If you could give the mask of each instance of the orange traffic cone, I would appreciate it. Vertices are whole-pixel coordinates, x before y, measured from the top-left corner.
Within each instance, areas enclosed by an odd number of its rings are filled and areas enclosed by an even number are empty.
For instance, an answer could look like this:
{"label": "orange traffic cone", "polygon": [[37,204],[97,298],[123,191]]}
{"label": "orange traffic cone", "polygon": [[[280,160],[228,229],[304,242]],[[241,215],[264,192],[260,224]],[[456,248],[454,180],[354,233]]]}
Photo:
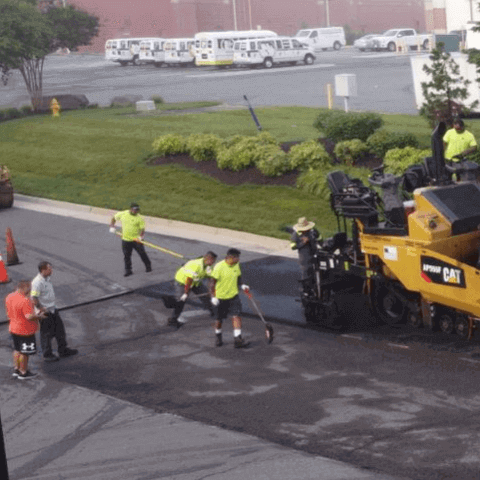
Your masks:
{"label": "orange traffic cone", "polygon": [[1,255],[0,253],[0,283],[7,283],[10,281],[8,276],[6,268]]}
{"label": "orange traffic cone", "polygon": [[7,260],[7,265],[15,265],[20,263],[19,260],[16,250],[15,244],[13,238],[12,232],[10,228],[6,228],[6,238]]}

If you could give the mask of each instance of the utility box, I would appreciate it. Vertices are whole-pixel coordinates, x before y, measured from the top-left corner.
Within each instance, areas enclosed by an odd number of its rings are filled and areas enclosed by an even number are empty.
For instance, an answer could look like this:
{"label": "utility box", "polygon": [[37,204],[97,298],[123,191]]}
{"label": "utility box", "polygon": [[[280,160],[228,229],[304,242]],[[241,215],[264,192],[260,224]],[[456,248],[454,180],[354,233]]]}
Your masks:
{"label": "utility box", "polygon": [[335,76],[335,92],[336,96],[347,97],[357,97],[357,89],[356,74],[340,74]]}
{"label": "utility box", "polygon": [[434,34],[434,44],[437,49],[438,43],[441,42],[444,44],[442,48],[445,52],[460,52],[460,37],[455,34]]}

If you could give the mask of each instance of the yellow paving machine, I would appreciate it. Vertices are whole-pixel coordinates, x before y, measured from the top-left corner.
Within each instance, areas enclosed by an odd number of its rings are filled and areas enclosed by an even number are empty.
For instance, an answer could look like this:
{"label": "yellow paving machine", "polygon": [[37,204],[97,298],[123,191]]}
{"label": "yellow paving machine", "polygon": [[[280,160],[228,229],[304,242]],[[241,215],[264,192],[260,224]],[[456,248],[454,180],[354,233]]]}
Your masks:
{"label": "yellow paving machine", "polygon": [[[480,267],[479,258],[480,236],[480,188],[476,181],[480,165],[466,160],[447,164],[444,157],[442,137],[447,127],[441,122],[432,134],[432,157],[425,158],[423,164],[412,166],[400,177],[377,170],[369,177],[369,187],[340,171],[331,172],[327,178],[331,193],[331,206],[338,219],[339,233],[318,244],[314,260],[314,280],[303,290],[302,301],[306,321],[333,325],[341,320],[337,316],[339,294],[354,292],[368,295],[373,312],[382,321],[390,325],[408,322],[412,325],[425,327],[470,338],[480,317]],[[413,195],[413,200],[405,201],[399,193],[399,188]]]}

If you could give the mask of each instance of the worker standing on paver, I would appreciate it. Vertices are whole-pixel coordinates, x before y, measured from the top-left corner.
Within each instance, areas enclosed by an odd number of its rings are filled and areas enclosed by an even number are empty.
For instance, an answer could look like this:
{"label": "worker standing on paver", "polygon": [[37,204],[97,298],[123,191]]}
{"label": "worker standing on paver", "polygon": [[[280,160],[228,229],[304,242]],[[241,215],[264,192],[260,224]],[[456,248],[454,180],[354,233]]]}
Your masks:
{"label": "worker standing on paver", "polygon": [[222,323],[229,315],[232,316],[232,323],[234,331],[234,348],[245,348],[249,346],[249,342],[244,341],[241,335],[241,302],[238,294],[240,288],[245,292],[249,292],[249,287],[241,282],[241,271],[239,263],[240,251],[234,248],[227,250],[226,259],[215,265],[212,274],[211,294],[212,298],[211,301],[214,306],[218,307],[217,314],[217,320],[215,324],[216,346],[219,347],[223,345],[222,330]]}
{"label": "worker standing on paver", "polygon": [[208,294],[209,290],[203,281],[212,273],[212,266],[215,263],[217,256],[214,252],[208,251],[204,256],[190,261],[178,269],[175,275],[175,291],[176,303],[173,316],[168,319],[168,324],[172,326],[181,327],[185,321],[181,316],[184,307],[190,292],[198,295],[206,310],[210,312],[211,316],[214,316],[214,310]]}
{"label": "worker standing on paver", "polygon": [[119,212],[112,217],[110,224],[110,233],[116,233],[115,222],[120,220],[122,227],[122,249],[124,257],[125,272],[123,276],[127,277],[133,274],[132,267],[132,251],[136,250],[140,257],[146,268],[146,272],[152,272],[151,262],[145,250],[144,246],[141,242],[144,240],[145,230],[145,222],[142,216],[139,215],[140,208],[137,203],[131,203],[129,210]]}

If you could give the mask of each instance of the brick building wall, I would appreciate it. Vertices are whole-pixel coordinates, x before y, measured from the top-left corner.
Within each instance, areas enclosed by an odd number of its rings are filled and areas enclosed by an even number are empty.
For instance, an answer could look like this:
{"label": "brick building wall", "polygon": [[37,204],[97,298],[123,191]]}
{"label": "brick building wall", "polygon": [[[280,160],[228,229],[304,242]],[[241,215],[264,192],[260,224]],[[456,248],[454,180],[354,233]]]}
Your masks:
{"label": "brick building wall", "polygon": [[293,35],[301,28],[327,25],[327,21],[332,26],[348,26],[353,30],[360,30],[366,32],[378,32],[395,27],[411,27],[424,32],[425,26],[424,0],[116,0],[65,0],[69,3],[98,16],[101,24],[99,36],[87,50],[103,52],[105,42],[108,38],[145,36],[176,37],[192,36],[199,31],[226,30],[234,30],[233,6],[235,5],[237,30],[246,30],[259,28],[272,30],[280,34]]}

